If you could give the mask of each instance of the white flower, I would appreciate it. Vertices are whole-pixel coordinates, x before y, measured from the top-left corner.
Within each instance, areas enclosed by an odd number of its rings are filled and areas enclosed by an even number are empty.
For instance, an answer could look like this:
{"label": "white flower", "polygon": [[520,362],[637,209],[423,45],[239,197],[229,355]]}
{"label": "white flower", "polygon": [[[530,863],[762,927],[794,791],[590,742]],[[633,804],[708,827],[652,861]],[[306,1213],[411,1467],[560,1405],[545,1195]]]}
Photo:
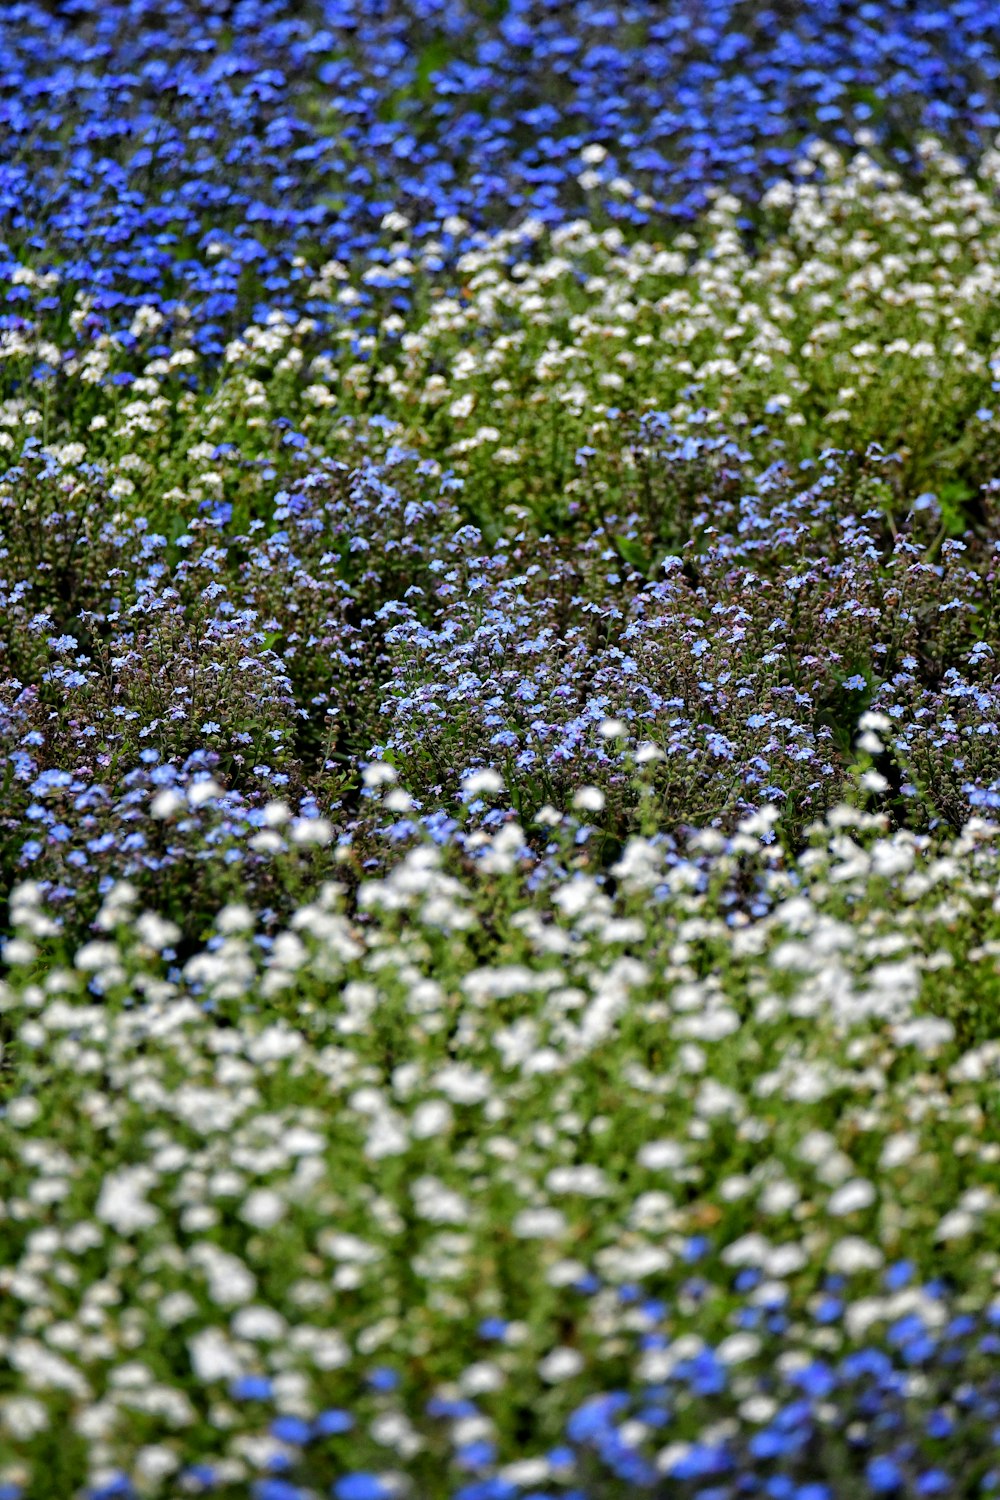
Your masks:
{"label": "white flower", "polygon": [[24,1096],[11,1101],[7,1108],[7,1117],[8,1123],[18,1128],[24,1128],[29,1127],[39,1119],[42,1113],[41,1106],[35,1098],[28,1096]]}
{"label": "white flower", "polygon": [[74,956],[75,967],[85,972],[96,972],[106,967],[117,965],[120,955],[117,945],[110,941],[94,940],[83,945]]}
{"label": "white flower", "polygon": [[445,1099],[430,1099],[422,1102],[414,1112],[410,1126],[410,1132],[414,1139],[422,1140],[445,1133],[451,1128],[453,1117],[451,1106]]}
{"label": "white flower", "polygon": [[611,1186],[604,1172],[599,1166],[592,1164],[580,1164],[554,1168],[548,1174],[545,1180],[546,1189],[554,1193],[577,1194],[584,1197],[600,1197],[608,1195],[611,1190]]}
{"label": "white flower", "polygon": [[286,1214],[286,1204],[282,1197],[271,1189],[261,1188],[250,1193],[241,1206],[239,1212],[242,1219],[247,1223],[258,1229],[268,1229],[274,1227]]}
{"label": "white flower", "polygon": [[332,824],[326,818],[318,817],[316,818],[298,818],[291,825],[290,833],[293,843],[299,846],[324,846],[330,843],[334,833]]}
{"label": "white flower", "polygon": [[780,816],[777,808],[772,805],[767,804],[741,821],[738,826],[740,832],[750,836],[762,837],[768,834]]}
{"label": "white flower", "polygon": [[254,917],[248,906],[241,903],[231,903],[221,908],[216,918],[215,926],[222,935],[231,935],[251,929],[254,925]]}
{"label": "white flower", "polygon": [[171,1327],[193,1317],[198,1311],[198,1304],[188,1292],[176,1291],[166,1295],[159,1303],[157,1309],[157,1316],[164,1326]]}
{"label": "white flower", "polygon": [[294,1126],[283,1138],[282,1144],[289,1156],[303,1156],[319,1154],[325,1149],[326,1139],[317,1131],[311,1130],[304,1126]]}
{"label": "white flower", "polygon": [[745,1332],[737,1332],[722,1340],[716,1351],[717,1358],[724,1364],[739,1364],[755,1357],[761,1350],[761,1340],[756,1334]]}
{"label": "white flower", "polygon": [[408,1149],[409,1139],[404,1125],[399,1117],[388,1112],[382,1111],[373,1117],[368,1135],[365,1142],[364,1153],[370,1160],[379,1160],[404,1153]]}
{"label": "white flower", "polygon": [[279,834],[273,829],[262,829],[248,840],[248,846],[253,852],[263,854],[272,854],[281,852],[285,847],[284,842]]}
{"label": "white flower", "polygon": [[0,1399],[0,1423],[11,1436],[22,1441],[30,1439],[47,1428],[49,1424],[49,1414],[42,1402],[32,1397],[14,1395]]}
{"label": "white flower", "polygon": [[512,1462],[499,1470],[499,1477],[507,1483],[526,1489],[544,1482],[549,1477],[549,1464],[545,1458],[530,1458]]}
{"label": "white flower", "polygon": [[242,1308],[234,1314],[230,1326],[235,1337],[252,1341],[273,1342],[283,1338],[288,1330],[286,1320],[273,1308],[257,1305],[250,1305]]}
{"label": "white flower", "polygon": [[778,1180],[766,1184],[757,1203],[762,1213],[777,1215],[788,1213],[798,1202],[801,1196],[798,1187],[790,1180]]}
{"label": "white flower", "polygon": [[669,1475],[687,1459],[691,1451],[691,1444],[683,1441],[675,1441],[660,1451],[656,1460],[656,1466],[659,1472]]}
{"label": "white flower", "polygon": [[933,1055],[954,1040],[955,1033],[953,1024],[946,1017],[926,1016],[917,1016],[905,1021],[897,1022],[891,1029],[894,1042],[900,1047],[912,1046],[925,1055]]}
{"label": "white flower", "polygon": [[7,940],[3,945],[3,959],[6,964],[13,966],[32,963],[37,955],[37,947],[25,938],[15,937]]}
{"label": "white flower", "polygon": [[557,890],[552,898],[554,902],[568,918],[578,917],[590,907],[599,904],[603,897],[593,878],[577,873]]}
{"label": "white flower", "polygon": [[256,1294],[257,1279],[239,1257],[210,1242],[201,1242],[191,1248],[190,1257],[193,1264],[203,1270],[208,1282],[209,1294],[213,1303],[225,1307],[231,1307],[245,1303]]}
{"label": "white flower", "polygon": [[770,1242],[759,1233],[751,1232],[732,1242],[721,1251],[721,1259],[725,1264],[738,1267],[743,1266],[758,1267],[764,1265],[771,1250]]}
{"label": "white flower", "polygon": [[79,1401],[90,1400],[91,1392],[86,1379],[75,1366],[37,1340],[29,1338],[17,1338],[9,1345],[8,1360],[9,1366],[23,1375],[27,1384],[31,1389],[40,1391],[53,1390],[70,1392]]}
{"label": "white flower", "polygon": [[169,819],[185,807],[185,800],[178,792],[171,788],[164,788],[153,797],[150,804],[150,815],[158,819]]}
{"label": "white flower", "polygon": [[494,770],[486,768],[469,773],[463,778],[461,783],[463,792],[469,798],[498,795],[503,789],[504,785],[503,778]]}
{"label": "white flower", "polygon": [[977,1219],[973,1214],[963,1209],[955,1209],[944,1216],[938,1224],[935,1233],[935,1239],[939,1241],[950,1241],[967,1237],[974,1232],[977,1227]]}
{"label": "white flower", "polygon": [[192,808],[200,808],[223,794],[223,789],[212,777],[206,777],[193,782],[188,789],[188,802]]}
{"label": "white flower", "polygon": [[437,1178],[428,1175],[416,1179],[412,1186],[412,1192],[416,1212],[419,1218],[432,1223],[453,1224],[465,1224],[469,1218],[469,1209],[462,1196]]}
{"label": "white flower", "polygon": [[738,1116],[742,1108],[742,1102],[739,1095],[726,1085],[721,1084],[712,1079],[706,1079],[700,1086],[694,1102],[695,1111],[699,1115],[709,1119],[728,1114],[733,1117]]}
{"label": "white flower", "polygon": [[739,1414],[742,1419],[754,1425],[761,1425],[769,1422],[778,1410],[777,1404],[772,1398],[761,1395],[754,1395],[741,1402],[739,1409]]}
{"label": "white flower", "polygon": [[662,877],[662,854],[649,840],[634,835],[627,842],[621,857],[611,868],[612,874],[631,886],[644,887],[653,887]]}
{"label": "white flower", "polygon": [[827,1263],[831,1272],[848,1275],[879,1269],[883,1263],[884,1257],[878,1247],[857,1236],[846,1236],[832,1246]]}
{"label": "white flower", "polygon": [[397,773],[393,766],[384,762],[370,762],[362,772],[362,781],[367,788],[376,789],[382,786],[395,783],[397,779]]}
{"label": "white flower", "polygon": [[492,1083],[487,1075],[474,1069],[466,1063],[458,1062],[446,1065],[437,1071],[431,1081],[435,1087],[455,1104],[464,1105],[473,1105],[481,1103],[490,1098],[493,1091]]}
{"label": "white flower", "polygon": [[194,1373],[197,1379],[206,1383],[233,1379],[243,1373],[240,1360],[221,1330],[214,1328],[205,1328],[188,1340],[188,1348]]}
{"label": "white flower", "polygon": [[686,1150],[680,1143],[670,1140],[658,1140],[645,1143],[640,1149],[637,1155],[638,1164],[652,1171],[676,1171],[684,1166],[686,1159]]}
{"label": "white flower", "polygon": [[105,1176],[94,1212],[99,1220],[110,1225],[118,1235],[126,1236],[155,1224],[159,1217],[158,1211],[145,1200],[145,1194],[156,1181],[156,1175],[148,1166],[139,1165],[122,1168]]}
{"label": "white flower", "polygon": [[137,1477],[156,1489],[161,1481],[176,1471],[181,1462],[177,1455],[165,1445],[151,1444],[139,1449],[136,1455],[135,1468]]}
{"label": "white flower", "polygon": [[919,1139],[913,1132],[899,1132],[889,1137],[883,1144],[879,1165],[884,1170],[892,1170],[907,1163],[919,1151]]}
{"label": "white flower", "polygon": [[181,930],[172,922],[162,918],[152,912],[145,912],[135,921],[135,930],[142,943],[157,952],[175,944],[180,940]]}
{"label": "white flower", "polygon": [[827,1204],[827,1212],[834,1217],[846,1216],[872,1206],[877,1198],[873,1184],[866,1179],[854,1178],[842,1184],[831,1196]]}
{"label": "white flower", "polygon": [[876,875],[888,878],[908,872],[913,867],[915,856],[913,848],[896,840],[880,840],[873,847],[871,851],[872,870]]}
{"label": "white flower", "polygon": [[295,933],[284,930],[275,939],[271,950],[270,961],[271,965],[284,970],[293,971],[303,965],[309,955],[305,946]]}
{"label": "white flower", "polygon": [[579,811],[598,813],[605,807],[605,795],[597,786],[585,786],[578,789],[573,796],[573,807]]}
{"label": "white flower", "polygon": [[786,1242],[769,1249],[764,1261],[764,1268],[768,1276],[778,1279],[787,1277],[803,1269],[808,1263],[808,1256],[804,1246],[795,1242]]}
{"label": "white flower", "polygon": [[556,1208],[539,1208],[521,1210],[514,1218],[511,1230],[515,1237],[525,1239],[554,1239],[564,1235],[568,1228],[564,1215]]}
{"label": "white flower", "polygon": [[968,1188],[961,1196],[960,1206],[970,1212],[975,1213],[983,1213],[993,1207],[995,1202],[995,1194],[992,1188],[985,1186]]}
{"label": "white flower", "polygon": [[548,1383],[553,1384],[573,1378],[583,1370],[585,1362],[583,1357],[578,1350],[563,1345],[554,1349],[539,1362],[537,1369],[541,1378]]}

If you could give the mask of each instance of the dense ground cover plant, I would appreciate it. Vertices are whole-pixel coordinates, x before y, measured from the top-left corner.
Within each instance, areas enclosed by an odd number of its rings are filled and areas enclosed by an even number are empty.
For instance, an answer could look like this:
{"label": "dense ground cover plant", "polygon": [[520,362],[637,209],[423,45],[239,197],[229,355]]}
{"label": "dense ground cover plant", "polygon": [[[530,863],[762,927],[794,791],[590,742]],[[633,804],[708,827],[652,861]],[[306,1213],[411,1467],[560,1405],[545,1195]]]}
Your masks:
{"label": "dense ground cover plant", "polygon": [[[667,864],[647,839],[631,839],[616,866],[613,899],[574,854],[574,819],[555,826],[570,867],[537,881],[526,905],[519,831],[510,824],[481,844],[470,872],[426,842],[362,891],[352,919],[338,882],[325,882],[272,941],[243,904],[223,907],[208,947],[171,970],[177,926],[137,906],[135,889],[120,881],[107,894],[92,941],[67,952],[35,884],[15,887],[3,1012],[18,1095],[8,1105],[4,1358],[22,1388],[3,1403],[6,1436],[22,1459],[8,1473],[55,1471],[110,1495],[122,1473],[153,1493],[189,1474],[181,1489],[311,1493],[310,1483],[371,1472],[371,1493],[512,1494],[547,1482],[589,1495],[740,1473],[743,1493],[769,1493],[768,1476],[784,1473],[840,1493],[895,1463],[916,1482],[938,1472],[950,1491],[961,1476],[940,1460],[942,1436],[962,1432],[961,1462],[989,1458],[991,1319],[1000,1266],[993,1248],[1000,1147],[994,1136],[997,827],[980,819],[944,850],[925,837],[886,833],[885,820],[841,807],[790,865],[757,817],[730,840],[703,837],[691,860]],[[770,915],[734,926],[723,913],[736,887],[756,889]],[[928,1399],[927,1429],[910,1427],[895,1402]]]}
{"label": "dense ground cover plant", "polygon": [[81,3],[7,5],[0,19],[0,876],[6,906],[0,1008],[0,1498],[27,1500],[214,1494],[236,1500],[611,1500],[630,1493],[709,1500],[990,1495],[1000,1490],[997,1028],[1000,759],[995,610],[1000,482],[1000,55],[991,5],[573,3],[544,0]]}

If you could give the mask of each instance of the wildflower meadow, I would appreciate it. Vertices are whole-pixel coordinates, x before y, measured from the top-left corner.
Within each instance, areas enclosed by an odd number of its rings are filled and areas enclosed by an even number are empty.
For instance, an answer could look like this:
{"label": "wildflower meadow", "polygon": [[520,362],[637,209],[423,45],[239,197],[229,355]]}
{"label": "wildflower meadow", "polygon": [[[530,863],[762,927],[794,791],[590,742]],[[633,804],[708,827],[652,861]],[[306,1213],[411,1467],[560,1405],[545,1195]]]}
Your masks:
{"label": "wildflower meadow", "polygon": [[992,0],[8,0],[0,20],[0,1500],[924,1500],[1000,1496],[1000,23]]}

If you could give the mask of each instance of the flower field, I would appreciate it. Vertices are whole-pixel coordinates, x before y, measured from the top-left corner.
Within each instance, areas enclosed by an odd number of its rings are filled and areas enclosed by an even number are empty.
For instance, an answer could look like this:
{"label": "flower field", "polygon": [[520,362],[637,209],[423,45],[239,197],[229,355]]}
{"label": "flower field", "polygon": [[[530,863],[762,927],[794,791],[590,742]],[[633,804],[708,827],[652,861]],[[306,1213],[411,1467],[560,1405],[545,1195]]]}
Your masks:
{"label": "flower field", "polygon": [[966,1500],[1000,1495],[1000,31],[992,0],[373,0],[14,0],[0,14],[0,1500],[743,1500]]}

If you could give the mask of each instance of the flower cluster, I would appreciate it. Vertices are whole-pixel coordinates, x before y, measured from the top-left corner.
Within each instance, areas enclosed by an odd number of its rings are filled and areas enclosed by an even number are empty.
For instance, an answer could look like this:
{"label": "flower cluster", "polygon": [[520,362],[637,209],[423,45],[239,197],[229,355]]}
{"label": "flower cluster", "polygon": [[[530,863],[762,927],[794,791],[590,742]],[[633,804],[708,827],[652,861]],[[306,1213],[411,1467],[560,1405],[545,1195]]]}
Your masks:
{"label": "flower cluster", "polygon": [[115,0],[16,1],[0,12],[0,1383],[0,1500],[215,1496],[220,1500],[738,1500],[971,1499],[1000,1493],[1000,1029],[1000,675],[996,669],[1000,475],[1000,37],[989,0],[818,0],[806,6],[733,0]]}
{"label": "flower cluster", "polygon": [[[498,7],[467,0],[424,0],[416,6],[385,5],[379,0],[332,0],[291,10],[279,0],[240,0],[228,8],[179,0],[167,9],[143,0],[93,13],[80,2],[52,8],[26,0],[6,13],[2,22],[4,163],[0,186],[9,274],[20,275],[8,327],[16,342],[35,312],[53,326],[52,373],[68,355],[85,360],[96,337],[127,350],[150,323],[167,351],[186,326],[197,354],[214,360],[256,306],[326,319],[330,306],[310,290],[316,273],[332,261],[368,260],[372,281],[408,299],[411,273],[379,230],[410,222],[429,252],[446,260],[469,231],[531,213],[553,223],[593,204],[609,219],[641,230],[657,213],[687,220],[703,207],[712,184],[757,193],[786,168],[799,144],[820,134],[848,148],[862,129],[900,165],[913,164],[915,132],[936,129],[966,156],[980,150],[1000,126],[999,60],[992,7],[977,0],[950,0],[935,11],[886,0],[861,11],[841,0],[795,9],[760,8],[710,0],[694,18],[685,4],[626,0],[561,7],[544,0],[520,0]],[[22,274],[25,263],[57,278],[63,294]],[[83,297],[67,330],[65,290],[78,288]]]}
{"label": "flower cluster", "polygon": [[[663,413],[636,426],[616,516],[587,455],[563,531],[539,535],[521,513],[494,542],[462,518],[462,492],[436,463],[395,447],[380,460],[305,466],[274,499],[271,515],[239,531],[232,520],[197,518],[174,540],[117,510],[100,468],[64,465],[31,447],[5,478],[3,597],[9,677],[4,708],[9,869],[41,880],[90,921],[86,892],[113,875],[158,877],[177,858],[251,875],[244,846],[275,796],[333,818],[344,850],[367,851],[385,815],[358,780],[358,757],[392,759],[413,791],[396,837],[464,806],[489,826],[514,811],[532,827],[547,801],[568,801],[581,783],[596,788],[595,821],[615,839],[637,828],[673,836],[705,824],[728,828],[763,804],[777,804],[789,833],[857,785],[911,828],[961,821],[995,799],[997,702],[990,637],[996,578],[995,545],[982,527],[948,539],[933,495],[912,502],[896,459],[828,452],[817,462],[759,464],[732,439],[683,435]],[[160,792],[188,776],[212,774],[214,791],[198,805],[222,812],[209,833],[200,817],[165,817]],[[489,803],[463,795],[462,776],[477,769],[501,773],[507,795]],[[880,726],[859,739],[856,724],[867,710]]]}
{"label": "flower cluster", "polygon": [[[887,833],[885,820],[841,806],[813,831],[809,852],[788,863],[763,817],[671,864],[643,837],[629,840],[613,870],[616,894],[573,853],[575,817],[554,817],[567,862],[524,899],[518,840],[509,826],[482,840],[473,872],[426,842],[360,890],[354,916],[328,881],[273,935],[239,902],[222,907],[205,947],[178,961],[179,926],[141,905],[134,885],[113,884],[86,943],[66,949],[37,884],[15,886],[1,1010],[13,1076],[4,1115],[3,1428],[11,1495],[58,1464],[68,1493],[219,1494],[378,1496],[609,1496],[670,1480],[682,1495],[804,1493],[952,1493],[970,1462],[994,1472],[1000,1150],[988,1125],[1000,1055],[988,1014],[997,990],[998,827],[979,819],[943,850],[929,838]],[[771,910],[751,921],[738,890],[754,890]],[[368,782],[387,801],[400,793],[385,769]],[[487,963],[475,938],[487,921],[495,934]]]}

